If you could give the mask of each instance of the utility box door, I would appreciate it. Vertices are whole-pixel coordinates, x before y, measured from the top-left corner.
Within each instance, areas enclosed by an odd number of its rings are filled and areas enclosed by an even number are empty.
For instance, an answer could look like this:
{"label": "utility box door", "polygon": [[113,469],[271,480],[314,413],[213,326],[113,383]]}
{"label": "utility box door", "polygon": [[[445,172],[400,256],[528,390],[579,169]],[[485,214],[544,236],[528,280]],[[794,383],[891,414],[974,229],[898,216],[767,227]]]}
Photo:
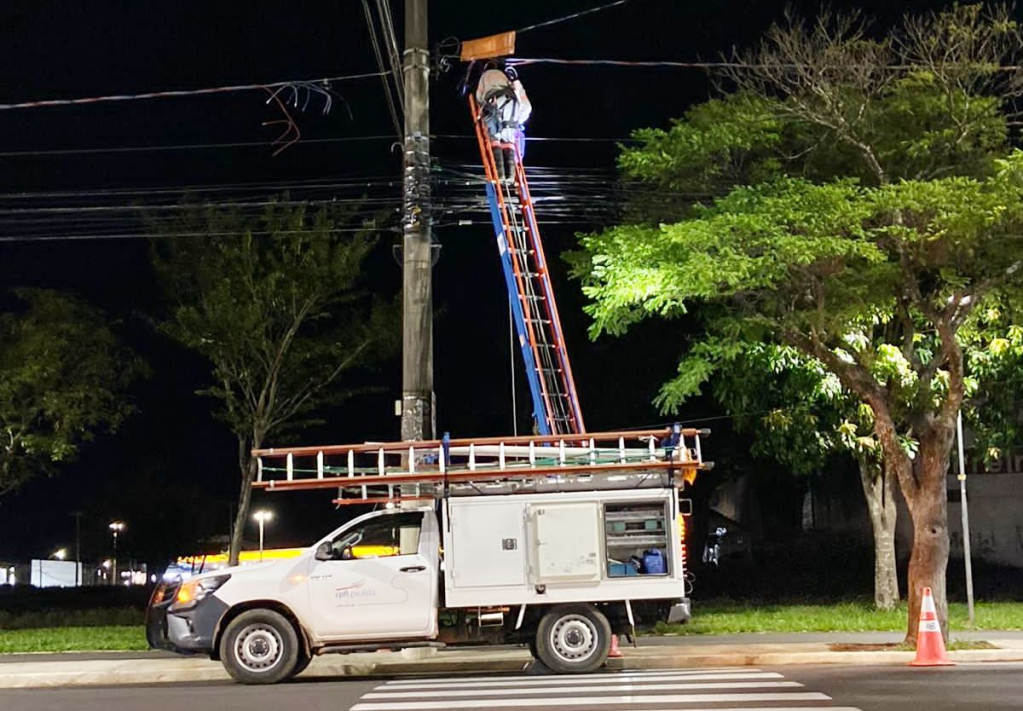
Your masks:
{"label": "utility box door", "polygon": [[451,501],[450,508],[452,582],[455,588],[465,588],[522,585],[526,583],[523,503],[519,502],[485,501],[475,496],[473,501]]}
{"label": "utility box door", "polygon": [[529,505],[528,512],[532,537],[532,575],[534,583],[599,581],[601,576],[601,537],[598,505],[594,501],[585,503],[541,504]]}

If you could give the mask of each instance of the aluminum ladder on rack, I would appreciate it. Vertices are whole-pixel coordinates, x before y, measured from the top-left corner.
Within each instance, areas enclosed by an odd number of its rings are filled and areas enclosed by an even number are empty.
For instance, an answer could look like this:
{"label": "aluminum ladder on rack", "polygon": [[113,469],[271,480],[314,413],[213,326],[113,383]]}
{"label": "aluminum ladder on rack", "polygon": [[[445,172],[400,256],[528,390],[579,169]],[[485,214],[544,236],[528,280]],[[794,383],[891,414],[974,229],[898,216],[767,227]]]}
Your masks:
{"label": "aluminum ladder on rack", "polygon": [[486,191],[520,348],[525,363],[538,434],[582,434],[585,430],[577,393],[564,340],[556,303],[526,176],[521,161],[517,154],[514,184],[502,184],[498,177],[490,136],[483,123],[475,97],[470,94],[469,102],[486,176]]}
{"label": "aluminum ladder on rack", "polygon": [[[405,500],[429,500],[442,495],[473,495],[647,487],[679,486],[683,480],[691,482],[698,471],[710,469],[713,464],[703,461],[700,437],[710,431],[677,427],[663,429],[564,435],[501,437],[403,442],[264,449],[252,451],[258,462],[258,474],[252,487],[272,491],[289,491],[327,488],[338,490],[337,504],[392,503]],[[397,496],[398,485],[431,484],[431,496]]]}

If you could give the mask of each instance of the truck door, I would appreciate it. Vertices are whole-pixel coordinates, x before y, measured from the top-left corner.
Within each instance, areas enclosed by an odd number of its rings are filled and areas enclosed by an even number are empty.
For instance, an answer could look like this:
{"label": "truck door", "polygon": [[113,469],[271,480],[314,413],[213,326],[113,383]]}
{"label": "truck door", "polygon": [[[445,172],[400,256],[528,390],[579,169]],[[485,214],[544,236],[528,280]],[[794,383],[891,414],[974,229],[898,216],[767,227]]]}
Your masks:
{"label": "truck door", "polygon": [[316,637],[324,640],[381,639],[436,636],[437,626],[436,612],[438,575],[439,533],[436,517],[432,512],[409,512],[383,513],[342,531],[323,550],[329,560],[311,559],[308,586],[312,631]]}

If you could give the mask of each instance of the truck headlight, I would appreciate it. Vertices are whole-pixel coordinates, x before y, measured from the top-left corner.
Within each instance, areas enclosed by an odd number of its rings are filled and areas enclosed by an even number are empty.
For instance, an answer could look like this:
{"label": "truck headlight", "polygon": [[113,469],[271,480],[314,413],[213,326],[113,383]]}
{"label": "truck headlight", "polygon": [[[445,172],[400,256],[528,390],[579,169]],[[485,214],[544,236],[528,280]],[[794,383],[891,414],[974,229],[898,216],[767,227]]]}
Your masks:
{"label": "truck headlight", "polygon": [[196,605],[209,594],[216,590],[229,580],[230,574],[194,580],[183,583],[176,594],[174,603],[168,609],[172,612],[190,609]]}

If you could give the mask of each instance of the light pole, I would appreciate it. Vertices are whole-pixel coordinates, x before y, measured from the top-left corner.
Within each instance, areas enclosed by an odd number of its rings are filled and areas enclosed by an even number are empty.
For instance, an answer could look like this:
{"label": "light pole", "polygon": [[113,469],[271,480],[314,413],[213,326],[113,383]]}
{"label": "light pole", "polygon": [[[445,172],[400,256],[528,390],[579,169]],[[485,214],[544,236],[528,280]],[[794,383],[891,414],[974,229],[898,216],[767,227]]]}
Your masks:
{"label": "light pole", "polygon": [[67,555],[67,548],[61,548],[57,550],[52,554],[52,558],[62,561],[66,560]]}
{"label": "light pole", "polygon": [[263,562],[264,540],[264,529],[265,523],[271,521],[273,518],[273,513],[268,510],[259,510],[254,513],[253,518],[258,522],[259,536],[259,546],[260,562]]}
{"label": "light pole", "polygon": [[83,512],[79,511],[77,512],[72,512],[71,515],[75,517],[75,550],[76,572],[76,577],[75,581],[76,587],[81,585],[84,581],[81,580],[81,557],[80,534],[80,527],[81,517]]}
{"label": "light pole", "polygon": [[123,532],[126,527],[124,523],[120,521],[113,521],[108,526],[112,533],[113,539],[113,543],[112,584],[117,585],[118,583],[117,572],[117,545],[119,534]]}

